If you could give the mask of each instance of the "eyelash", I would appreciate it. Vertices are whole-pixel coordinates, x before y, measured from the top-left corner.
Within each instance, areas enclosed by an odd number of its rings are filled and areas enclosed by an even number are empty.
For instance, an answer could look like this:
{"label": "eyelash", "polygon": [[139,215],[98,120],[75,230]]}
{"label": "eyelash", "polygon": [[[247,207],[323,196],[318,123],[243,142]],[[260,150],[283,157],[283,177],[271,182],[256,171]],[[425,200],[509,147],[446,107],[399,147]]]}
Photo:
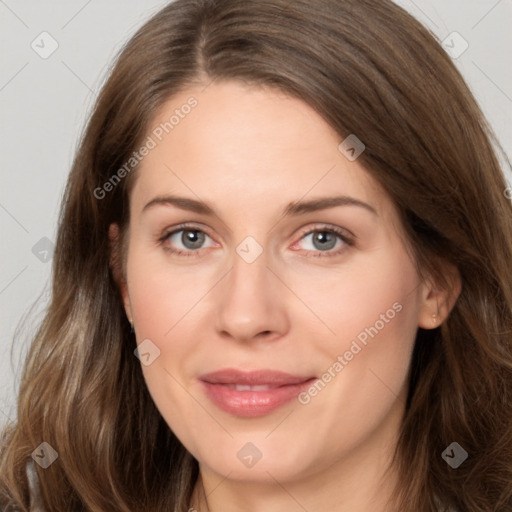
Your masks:
{"label": "eyelash", "polygon": [[[346,232],[333,226],[321,225],[301,233],[300,240],[313,233],[323,232],[324,233],[333,233],[339,237],[343,242],[344,246],[336,250],[324,251],[307,251],[315,253],[306,257],[333,257],[339,255],[350,247],[354,246],[354,242],[353,238],[347,235]],[[204,230],[200,229],[193,225],[189,224],[182,224],[173,229],[164,233],[158,240],[165,250],[175,255],[180,256],[191,257],[198,256],[202,249],[194,250],[189,250],[173,249],[164,245],[164,242],[173,235],[182,231],[194,231],[201,232],[209,236]]]}

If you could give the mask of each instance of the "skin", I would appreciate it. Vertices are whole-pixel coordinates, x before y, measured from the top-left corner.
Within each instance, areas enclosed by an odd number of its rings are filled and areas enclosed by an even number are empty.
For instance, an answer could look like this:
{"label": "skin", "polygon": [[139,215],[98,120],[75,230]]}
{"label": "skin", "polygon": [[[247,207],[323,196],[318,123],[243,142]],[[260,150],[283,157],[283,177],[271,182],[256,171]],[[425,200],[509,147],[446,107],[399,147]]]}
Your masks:
{"label": "skin", "polygon": [[[190,507],[215,512],[383,511],[396,477],[393,471],[386,473],[404,410],[410,361],[417,327],[429,329],[439,325],[448,315],[461,283],[454,279],[455,296],[450,302],[448,290],[438,290],[430,280],[422,281],[405,246],[402,228],[393,202],[357,160],[351,162],[337,149],[342,139],[311,107],[285,93],[232,81],[190,87],[169,100],[152,120],[151,127],[165,121],[193,95],[199,103],[142,161],[130,199],[130,219],[125,276],[118,281],[129,321],[133,321],[138,345],[148,337],[161,353],[149,366],[141,365],[151,396],[168,425],[199,462],[200,475]],[[197,378],[202,374],[230,366],[247,370],[270,368],[319,378],[349,349],[352,341],[397,303],[403,307],[306,406],[295,400],[265,416],[243,419],[220,410],[206,397]],[[367,203],[376,213],[352,204],[284,218],[282,212],[290,202],[343,194]],[[208,215],[183,210],[173,205],[159,205],[142,210],[151,199],[168,193],[209,202],[216,214]],[[326,250],[308,231],[323,232],[333,226],[356,236],[353,246],[340,239]],[[160,238],[184,221],[206,234],[199,250],[177,233],[161,242]],[[256,240],[263,252],[250,264],[235,251],[248,235]],[[249,441],[264,455],[252,468],[245,467],[236,454]],[[165,247],[188,251],[192,256],[172,255]],[[111,225],[110,238],[118,242],[118,226]],[[199,503],[203,484],[209,504]]]}

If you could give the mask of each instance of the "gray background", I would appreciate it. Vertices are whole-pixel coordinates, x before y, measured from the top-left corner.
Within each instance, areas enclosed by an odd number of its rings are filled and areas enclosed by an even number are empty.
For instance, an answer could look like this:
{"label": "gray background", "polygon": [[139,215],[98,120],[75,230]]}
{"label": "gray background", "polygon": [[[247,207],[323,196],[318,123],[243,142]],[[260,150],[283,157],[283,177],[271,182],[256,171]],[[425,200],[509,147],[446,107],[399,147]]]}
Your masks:
{"label": "gray background", "polygon": [[[51,245],[55,239],[58,208],[64,185],[84,123],[116,53],[140,25],[168,1],[87,0],[31,1],[0,0],[1,67],[0,72],[0,153],[1,157],[0,222],[1,243],[0,254],[0,424],[16,417],[15,402],[24,356],[48,298],[51,266]],[[469,44],[468,49],[454,60],[468,83],[508,155],[512,160],[512,67],[510,57],[512,46],[512,0],[401,0],[396,1],[427,26],[442,40],[456,30]],[[54,53],[44,59],[31,47],[33,40],[39,52],[49,51],[52,40],[39,35],[45,31],[59,44]],[[21,329],[13,347],[14,331],[18,325]],[[39,297],[32,314],[26,314]],[[507,169],[507,177],[512,185],[512,173]],[[455,50],[462,48],[456,39]]]}

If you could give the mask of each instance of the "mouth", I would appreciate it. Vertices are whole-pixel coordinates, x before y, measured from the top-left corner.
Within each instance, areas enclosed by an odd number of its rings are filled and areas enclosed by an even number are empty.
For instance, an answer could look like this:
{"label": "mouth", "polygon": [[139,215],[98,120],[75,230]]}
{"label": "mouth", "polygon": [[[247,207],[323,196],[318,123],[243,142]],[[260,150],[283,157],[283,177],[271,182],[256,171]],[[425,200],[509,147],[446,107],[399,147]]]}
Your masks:
{"label": "mouth", "polygon": [[199,379],[207,396],[213,404],[225,412],[242,417],[254,417],[263,416],[277,410],[297,397],[299,393],[309,386],[317,378],[313,376],[299,376],[273,370],[242,371],[235,369],[227,369],[203,375]]}

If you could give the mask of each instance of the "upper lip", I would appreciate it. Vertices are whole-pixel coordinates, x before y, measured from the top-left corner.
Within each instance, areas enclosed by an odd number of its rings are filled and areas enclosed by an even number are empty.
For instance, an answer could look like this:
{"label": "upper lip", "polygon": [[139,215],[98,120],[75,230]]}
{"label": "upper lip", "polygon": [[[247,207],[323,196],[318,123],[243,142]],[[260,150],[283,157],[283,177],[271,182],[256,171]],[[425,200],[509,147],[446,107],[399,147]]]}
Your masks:
{"label": "upper lip", "polygon": [[199,379],[205,382],[213,384],[238,384],[254,386],[259,385],[280,386],[298,384],[314,378],[313,376],[300,376],[294,375],[280,371],[264,369],[249,371],[245,371],[232,368],[227,368],[200,376]]}

